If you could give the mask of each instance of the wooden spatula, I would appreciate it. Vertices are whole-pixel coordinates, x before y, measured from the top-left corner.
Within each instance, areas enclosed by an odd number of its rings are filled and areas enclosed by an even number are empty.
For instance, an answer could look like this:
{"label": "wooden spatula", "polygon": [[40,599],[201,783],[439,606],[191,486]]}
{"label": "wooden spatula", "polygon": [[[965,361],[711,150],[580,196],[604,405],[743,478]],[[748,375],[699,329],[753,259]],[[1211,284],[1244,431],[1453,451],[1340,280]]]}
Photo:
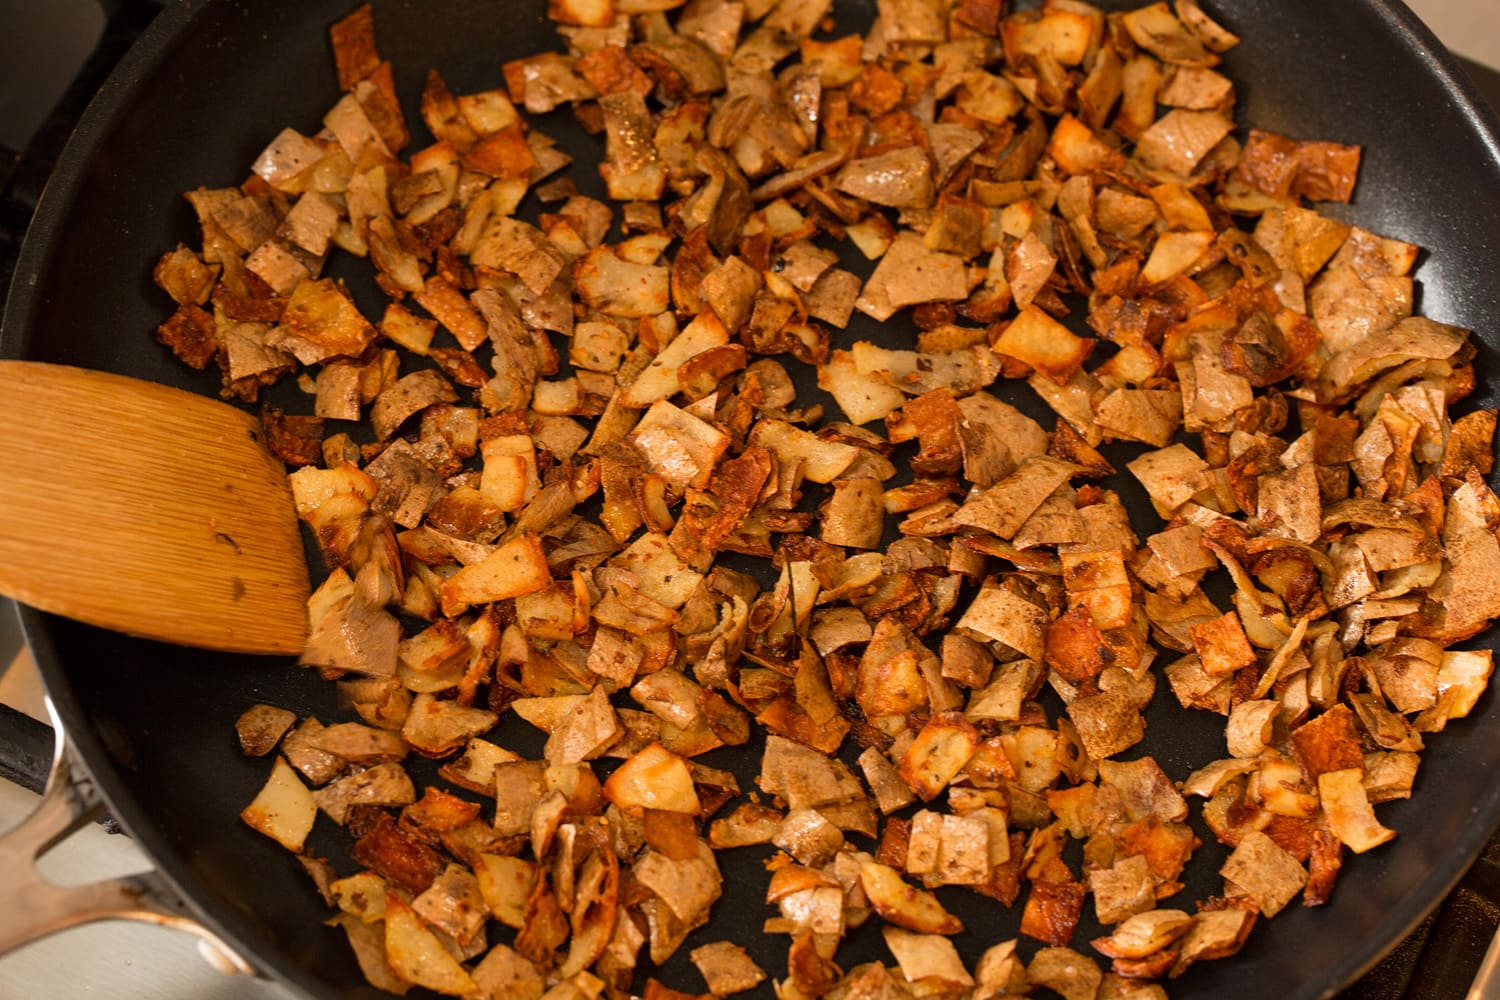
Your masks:
{"label": "wooden spatula", "polygon": [[184,645],[237,652],[292,654],[302,651],[306,633],[307,570],[285,469],[265,448],[258,420],[232,406],[174,388],[102,372],[34,362],[0,361],[0,593],[47,611],[125,633]]}

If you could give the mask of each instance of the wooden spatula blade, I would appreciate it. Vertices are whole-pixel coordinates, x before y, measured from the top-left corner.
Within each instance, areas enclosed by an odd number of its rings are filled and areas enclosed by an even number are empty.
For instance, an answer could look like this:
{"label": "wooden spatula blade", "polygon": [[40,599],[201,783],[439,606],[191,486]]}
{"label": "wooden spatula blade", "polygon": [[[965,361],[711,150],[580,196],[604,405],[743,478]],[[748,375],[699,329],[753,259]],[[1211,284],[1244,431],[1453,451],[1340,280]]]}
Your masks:
{"label": "wooden spatula blade", "polygon": [[103,372],[32,362],[0,361],[0,593],[44,610],[128,634],[186,645],[239,652],[286,654],[301,653],[306,636],[307,569],[285,469],[263,446],[257,420],[232,406],[173,388]]}

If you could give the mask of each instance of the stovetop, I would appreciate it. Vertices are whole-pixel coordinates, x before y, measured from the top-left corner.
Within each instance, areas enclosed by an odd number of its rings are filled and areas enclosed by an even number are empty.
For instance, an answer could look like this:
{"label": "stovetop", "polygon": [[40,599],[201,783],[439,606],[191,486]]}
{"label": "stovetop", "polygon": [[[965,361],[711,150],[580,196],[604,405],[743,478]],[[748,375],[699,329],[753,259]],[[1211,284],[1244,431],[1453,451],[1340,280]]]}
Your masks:
{"label": "stovetop", "polygon": [[[10,8],[0,3],[0,72],[24,71],[21,59],[53,76],[45,82],[0,79],[0,291],[8,288],[23,238],[46,181],[73,128],[99,85],[167,0],[20,0]],[[43,998],[74,996],[82,986],[69,952],[78,956],[99,989],[120,1000],[276,1000],[285,993],[270,984],[215,979],[206,969],[185,971],[170,962],[194,963],[191,946],[158,929],[112,925],[112,931],[75,930],[0,961],[0,994]],[[1339,996],[1339,1000],[1443,1000],[1465,996],[1500,920],[1500,838],[1498,834],[1455,890],[1376,968]],[[31,799],[21,789],[39,793],[45,781],[52,746],[50,729],[29,714],[0,701],[0,827],[18,819]],[[1408,0],[1441,30],[1462,31],[1474,22],[1500,26],[1500,19],[1484,20],[1493,0]],[[30,671],[12,605],[0,599],[0,677],[11,663]],[[127,845],[109,846],[117,829],[107,817],[99,830],[85,831],[73,859],[86,869],[88,851],[119,857],[110,864],[129,864],[133,855]],[[1494,107],[1500,108],[1500,73],[1460,57],[1461,64]],[[75,59],[43,58],[26,48],[28,32],[38,31],[58,53],[77,53]],[[109,979],[140,964],[154,978],[131,986],[139,978]],[[1475,47],[1470,34],[1467,51],[1500,53],[1500,37]],[[33,682],[12,677],[11,690]],[[54,105],[36,108],[60,92]],[[98,37],[90,53],[86,41]]]}

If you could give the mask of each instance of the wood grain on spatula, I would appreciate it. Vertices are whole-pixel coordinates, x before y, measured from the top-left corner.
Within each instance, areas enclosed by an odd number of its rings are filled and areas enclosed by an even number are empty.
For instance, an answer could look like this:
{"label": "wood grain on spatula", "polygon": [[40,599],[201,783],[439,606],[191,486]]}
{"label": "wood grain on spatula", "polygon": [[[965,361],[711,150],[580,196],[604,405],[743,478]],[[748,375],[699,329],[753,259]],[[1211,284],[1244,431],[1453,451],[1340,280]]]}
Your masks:
{"label": "wood grain on spatula", "polygon": [[121,632],[184,645],[238,652],[296,654],[304,647],[309,582],[286,470],[265,448],[257,419],[227,404],[169,387],[102,372],[34,362],[0,361],[0,592],[40,609]]}

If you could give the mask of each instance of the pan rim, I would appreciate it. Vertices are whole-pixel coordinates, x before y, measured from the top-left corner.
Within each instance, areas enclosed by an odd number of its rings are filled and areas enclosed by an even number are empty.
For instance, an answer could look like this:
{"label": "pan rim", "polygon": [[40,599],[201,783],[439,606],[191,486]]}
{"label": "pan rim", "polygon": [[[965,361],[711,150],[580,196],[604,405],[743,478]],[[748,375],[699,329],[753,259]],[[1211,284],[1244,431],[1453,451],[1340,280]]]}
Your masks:
{"label": "pan rim", "polygon": [[[40,281],[62,248],[66,221],[79,189],[119,115],[207,8],[234,0],[180,0],[160,12],[110,74],[88,106],[60,156],[27,231],[0,319],[0,358],[23,358],[33,338]],[[327,995],[327,985],[251,929],[246,919],[208,890],[139,804],[127,775],[114,763],[79,702],[49,632],[60,618],[20,605],[22,632],[42,675],[46,689],[74,745],[115,817],[151,858],[161,875],[196,917],[261,970],[309,1000]],[[1372,968],[1444,899],[1471,866],[1500,823],[1500,783],[1492,783],[1477,797],[1471,823],[1406,897],[1390,909],[1370,939],[1382,942],[1380,948],[1351,947],[1340,961],[1319,970],[1286,1000],[1330,997]],[[1500,118],[1486,105],[1453,56],[1401,0],[1358,0],[1373,22],[1439,84],[1467,130],[1483,146],[1491,173],[1500,178]]]}

